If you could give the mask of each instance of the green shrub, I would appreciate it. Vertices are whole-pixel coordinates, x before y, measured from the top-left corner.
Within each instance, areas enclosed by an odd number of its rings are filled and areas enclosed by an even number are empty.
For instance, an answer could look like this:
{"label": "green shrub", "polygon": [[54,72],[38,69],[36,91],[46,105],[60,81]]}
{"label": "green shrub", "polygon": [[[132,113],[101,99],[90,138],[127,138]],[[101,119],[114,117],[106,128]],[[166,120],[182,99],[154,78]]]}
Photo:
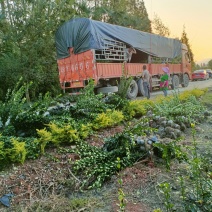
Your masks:
{"label": "green shrub", "polygon": [[92,127],[93,125],[89,123],[87,124],[81,124],[78,129],[77,131],[79,132],[79,137],[83,139],[87,138],[92,132]]}
{"label": "green shrub", "polygon": [[2,141],[0,141],[0,164],[3,163],[4,159],[5,161],[6,154],[4,150],[4,142]]}
{"label": "green shrub", "polygon": [[[15,134],[16,136],[20,136],[23,135],[23,137],[29,137],[33,136],[36,137],[37,135],[36,129],[41,129],[45,127],[45,124],[48,124],[50,121],[50,117],[43,116],[43,114],[36,113],[36,111],[27,111],[19,114],[16,118],[13,123],[13,126],[15,130]],[[3,134],[5,134],[4,131]]]}
{"label": "green shrub", "polygon": [[26,85],[20,86],[21,80],[20,78],[20,80],[12,91],[10,90],[7,91],[7,93],[6,98],[4,102],[0,102],[0,117],[3,127],[4,128],[8,123],[13,123],[13,122],[19,113],[21,113],[23,108],[26,101],[26,98],[24,98],[26,87]]}
{"label": "green shrub", "polygon": [[8,153],[7,153],[11,162],[19,162],[23,164],[26,158],[27,152],[25,146],[25,142],[20,142],[16,139],[15,138],[11,138],[11,143],[12,141],[13,148],[9,149],[7,149]]}
{"label": "green shrub", "polygon": [[21,138],[19,139],[25,142],[25,147],[27,152],[26,157],[26,159],[36,159],[40,156],[41,152],[40,149],[40,145],[38,139],[33,137],[30,137],[26,138]]}
{"label": "green shrub", "polygon": [[45,127],[44,129],[38,130],[37,131],[38,134],[40,138],[39,137],[38,141],[40,145],[41,154],[44,154],[44,151],[46,146],[51,140],[51,132],[47,131]]}
{"label": "green shrub", "polygon": [[196,96],[194,97],[198,98],[204,95],[207,91],[207,89],[192,89],[194,90],[186,91],[185,91],[179,94],[179,99],[182,101],[187,101],[187,99],[191,96]]}
{"label": "green shrub", "polygon": [[[11,163],[24,163],[29,154],[28,153],[28,148],[30,149],[31,144],[26,145],[26,141],[19,138],[3,136],[0,136],[0,168],[2,168]],[[38,150],[37,147],[35,151]]]}
{"label": "green shrub", "polygon": [[146,110],[144,105],[142,105],[142,101],[138,100],[136,100],[129,102],[129,103],[124,109],[124,113],[125,113],[127,117],[131,118],[136,117],[140,117],[146,114]]}
{"label": "green shrub", "polygon": [[105,97],[103,101],[104,101],[104,102],[107,106],[108,109],[123,110],[124,107],[127,107],[130,101],[128,99],[124,98],[119,95],[114,93],[111,93],[109,94]]}
{"label": "green shrub", "polygon": [[186,98],[186,101],[182,101],[178,93],[174,93],[173,96],[172,96],[165,98],[165,97],[159,100],[155,101],[155,103],[153,109],[155,114],[160,114],[158,115],[163,116],[169,119],[171,119],[175,120],[178,116],[182,116],[187,117],[191,122],[194,118],[194,116],[199,114],[203,112],[204,107],[196,97],[192,95],[188,95]]}
{"label": "green shrub", "polygon": [[76,119],[84,120],[89,122],[95,119],[96,115],[105,111],[108,107],[104,102],[103,98],[103,94],[101,94],[95,95],[94,90],[94,85],[92,79],[87,86],[82,90],[82,94],[78,96],[76,100],[76,104],[72,107],[70,109],[71,116]]}
{"label": "green shrub", "polygon": [[124,66],[125,67],[123,63],[122,70],[122,77],[120,79],[118,87],[119,87],[117,95],[118,94],[121,98],[125,99],[126,98],[128,89],[132,80],[132,77],[129,77],[128,74],[128,70],[125,70]]}
{"label": "green shrub", "polygon": [[118,124],[119,123],[124,120],[124,117],[121,111],[119,111],[113,110],[113,111],[108,109],[104,114],[104,112],[97,115],[96,119],[94,121],[93,128],[97,130],[98,129],[102,128],[111,127]]}
{"label": "green shrub", "polygon": [[74,143],[80,139],[79,136],[79,134],[76,129],[72,128],[74,127],[69,124],[67,124],[61,125],[63,124],[58,124],[51,122],[52,123],[48,124],[47,123],[48,129],[45,128],[40,130],[36,130],[39,136],[38,142],[39,141],[41,149],[41,152],[43,155],[44,151],[44,150],[47,144],[50,143],[55,144],[53,145],[58,146],[65,143],[70,143],[68,144]]}

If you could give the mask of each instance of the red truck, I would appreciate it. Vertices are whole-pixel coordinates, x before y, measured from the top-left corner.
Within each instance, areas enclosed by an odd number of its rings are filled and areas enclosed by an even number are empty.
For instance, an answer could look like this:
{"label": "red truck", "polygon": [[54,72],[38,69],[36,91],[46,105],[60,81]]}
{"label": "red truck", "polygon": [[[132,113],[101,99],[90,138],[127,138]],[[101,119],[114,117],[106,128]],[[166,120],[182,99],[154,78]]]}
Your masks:
{"label": "red truck", "polygon": [[[173,89],[178,87],[180,84],[184,87],[188,86],[191,75],[191,63],[188,51],[187,46],[176,39],[169,38],[150,33],[140,31],[133,29],[101,22],[86,18],[75,18],[63,24],[57,31],[55,36],[60,85],[64,92],[69,92],[73,94],[80,93],[80,90],[86,86],[91,78],[95,83],[95,89],[97,93],[117,92],[120,80],[123,75],[123,69],[128,76],[131,77],[132,81],[128,89],[127,96],[130,99],[134,99],[138,95],[143,95],[143,85],[141,76],[143,64],[146,65],[152,77],[152,89],[158,88],[160,83],[160,77],[163,72],[161,67],[168,66],[170,71],[170,84]],[[127,56],[126,52],[131,46],[136,50],[136,54],[133,54],[130,62],[127,61]]]}

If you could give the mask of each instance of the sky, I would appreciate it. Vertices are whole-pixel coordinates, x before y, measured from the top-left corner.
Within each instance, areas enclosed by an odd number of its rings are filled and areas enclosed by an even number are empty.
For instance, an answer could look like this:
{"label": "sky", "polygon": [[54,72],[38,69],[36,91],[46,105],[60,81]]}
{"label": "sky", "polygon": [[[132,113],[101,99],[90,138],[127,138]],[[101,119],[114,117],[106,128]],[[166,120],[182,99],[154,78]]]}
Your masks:
{"label": "sky", "polygon": [[169,28],[170,32],[170,37],[175,38],[181,38],[183,30],[183,26],[185,26],[185,31],[187,34],[192,51],[194,55],[194,60],[196,63],[208,61],[210,59],[212,59],[212,0],[144,0],[145,6],[147,10],[150,19],[152,20],[155,13],[159,17],[164,25]]}

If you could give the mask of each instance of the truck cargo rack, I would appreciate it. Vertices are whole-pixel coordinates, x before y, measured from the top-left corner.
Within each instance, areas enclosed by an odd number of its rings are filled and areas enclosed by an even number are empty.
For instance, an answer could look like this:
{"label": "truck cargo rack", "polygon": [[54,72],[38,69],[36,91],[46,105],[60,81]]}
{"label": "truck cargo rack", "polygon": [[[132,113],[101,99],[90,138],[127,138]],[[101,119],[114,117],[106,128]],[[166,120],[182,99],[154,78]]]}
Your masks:
{"label": "truck cargo rack", "polygon": [[126,48],[126,44],[122,42],[115,40],[106,39],[102,39],[104,43],[104,49],[95,50],[95,59],[98,60],[104,60],[109,61],[107,60],[118,61],[125,61],[126,59],[126,53],[125,55]]}

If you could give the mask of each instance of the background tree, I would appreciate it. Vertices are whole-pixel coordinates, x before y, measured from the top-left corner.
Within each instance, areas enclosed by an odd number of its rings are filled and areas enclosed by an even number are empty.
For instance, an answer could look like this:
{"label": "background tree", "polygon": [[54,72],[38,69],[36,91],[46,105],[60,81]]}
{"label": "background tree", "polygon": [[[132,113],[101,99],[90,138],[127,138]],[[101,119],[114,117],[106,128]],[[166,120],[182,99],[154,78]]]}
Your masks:
{"label": "background tree", "polygon": [[212,61],[211,59],[208,63],[208,68],[211,69],[212,69]]}
{"label": "background tree", "polygon": [[59,93],[60,91],[58,80],[58,74],[56,62],[56,58],[54,40],[54,35],[56,30],[62,23],[75,15],[75,11],[73,5],[76,1],[68,0],[57,0],[53,1],[43,0],[32,0],[34,1],[26,0],[9,0],[4,1],[5,17],[1,16],[0,23],[1,28],[0,57],[0,88],[2,96],[4,96],[8,88],[12,88],[21,76],[23,79],[24,83],[29,84],[32,80],[33,86],[31,90],[30,96],[34,98],[40,93],[45,93],[49,90],[54,95]]}
{"label": "background tree", "polygon": [[80,4],[83,4],[90,9],[91,12],[89,17],[90,17],[95,20],[98,20],[117,25],[128,27],[135,29],[144,31],[149,32],[151,31],[151,23],[148,17],[148,14],[143,0],[142,1],[138,0],[108,0],[94,1],[90,0],[88,1],[82,0],[77,2]]}
{"label": "background tree", "polygon": [[201,66],[199,64],[195,63],[194,66],[194,70],[202,69],[201,68]]}
{"label": "background tree", "polygon": [[187,45],[189,54],[190,56],[192,66],[192,70],[196,69],[195,68],[194,57],[191,47],[191,46],[189,42],[189,40],[187,36],[187,34],[185,30],[185,26],[184,25],[182,34],[181,38],[181,42]]}
{"label": "background tree", "polygon": [[136,0],[130,0],[129,2],[128,0],[127,10],[129,14],[133,17],[132,20],[132,27],[139,30],[147,32],[151,32],[151,22],[148,15],[145,5],[144,1]]}
{"label": "background tree", "polygon": [[162,21],[159,17],[158,15],[154,14],[154,17],[152,21],[152,27],[153,31],[152,32],[159,35],[167,37],[171,36],[170,35],[170,31],[168,27],[164,25]]}

